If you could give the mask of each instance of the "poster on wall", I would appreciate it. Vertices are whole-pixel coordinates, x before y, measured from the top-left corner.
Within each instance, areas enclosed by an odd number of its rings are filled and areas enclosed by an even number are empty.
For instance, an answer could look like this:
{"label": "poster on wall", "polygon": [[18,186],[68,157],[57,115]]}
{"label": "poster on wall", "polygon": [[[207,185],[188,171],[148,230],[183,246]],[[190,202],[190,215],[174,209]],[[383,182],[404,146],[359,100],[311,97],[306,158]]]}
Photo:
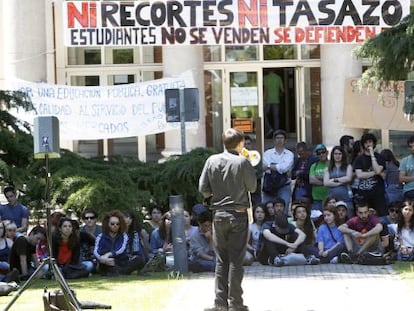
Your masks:
{"label": "poster on wall", "polygon": [[413,124],[404,115],[403,109],[404,103],[404,81],[398,83],[398,94],[394,90],[386,87],[381,95],[375,90],[369,90],[365,88],[361,90],[358,85],[358,78],[347,78],[345,84],[345,98],[343,114],[343,126],[353,128],[364,128],[409,131],[413,131]]}
{"label": "poster on wall", "polygon": [[371,1],[349,0],[296,0],[286,1],[264,0],[229,0],[195,1],[162,0],[158,1],[63,1],[63,20],[64,40],[65,46],[126,46],[201,45],[242,45],[317,44],[351,44],[360,43],[378,34],[384,29],[398,24],[409,12],[410,0],[383,0]]}
{"label": "poster on wall", "polygon": [[[21,91],[29,96],[36,111],[25,112],[21,110],[12,112],[17,117],[32,124],[36,116],[55,116],[59,119],[61,140],[87,140],[142,136],[159,133],[180,128],[180,123],[166,123],[165,94],[165,89],[194,87],[195,83],[191,72],[186,72],[174,78],[166,78],[139,83],[111,86],[93,86],[83,87],[30,82],[22,80],[9,81],[8,89]],[[198,128],[198,122],[187,122],[186,128]]]}

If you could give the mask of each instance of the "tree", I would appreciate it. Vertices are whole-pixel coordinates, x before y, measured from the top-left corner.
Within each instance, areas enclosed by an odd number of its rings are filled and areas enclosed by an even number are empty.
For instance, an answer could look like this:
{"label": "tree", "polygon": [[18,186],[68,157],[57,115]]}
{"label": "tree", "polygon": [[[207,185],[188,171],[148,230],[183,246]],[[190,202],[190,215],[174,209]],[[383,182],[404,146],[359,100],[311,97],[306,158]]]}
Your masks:
{"label": "tree", "polygon": [[1,155],[0,171],[6,183],[16,183],[21,186],[25,176],[24,168],[30,163],[33,156],[33,141],[29,124],[17,118],[10,113],[11,109],[30,111],[34,109],[31,99],[25,93],[18,91],[10,91],[0,90],[0,149]]}
{"label": "tree", "polygon": [[381,91],[384,86],[388,86],[397,87],[396,81],[406,80],[413,70],[414,64],[414,14],[410,14],[403,19],[399,24],[384,31],[376,37],[369,39],[360,47],[356,49],[356,55],[360,58],[367,58],[372,62],[372,67],[368,68],[363,74],[360,82],[362,86],[372,88]]}

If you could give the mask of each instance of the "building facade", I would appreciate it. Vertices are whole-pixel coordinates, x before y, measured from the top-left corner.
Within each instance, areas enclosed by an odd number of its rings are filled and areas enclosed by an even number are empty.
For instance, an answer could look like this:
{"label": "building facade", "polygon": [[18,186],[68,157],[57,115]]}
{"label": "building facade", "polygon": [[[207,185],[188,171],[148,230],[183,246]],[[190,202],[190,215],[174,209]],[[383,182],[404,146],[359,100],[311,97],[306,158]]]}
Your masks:
{"label": "building facade", "polygon": [[[262,151],[272,144],[266,136],[267,129],[264,112],[263,78],[269,69],[274,69],[282,78],[285,90],[281,100],[281,128],[286,129],[292,142],[305,141],[310,145],[322,142],[329,146],[338,145],[340,136],[347,134],[359,138],[366,128],[345,127],[343,122],[344,96],[345,83],[347,78],[360,76],[365,64],[355,58],[352,52],[357,44],[286,44],[280,45],[262,44],[232,45],[228,44],[208,45],[184,45],[92,46],[79,47],[65,46],[63,8],[65,1],[34,0],[28,1],[20,0],[12,1],[1,0],[0,8],[0,87],[4,88],[6,79],[17,78],[29,81],[78,86],[104,86],[147,81],[177,75],[190,69],[199,90],[200,116],[198,129],[189,129],[185,132],[187,149],[206,146],[222,150],[221,137],[222,130],[232,126],[242,129],[256,141],[256,149]],[[112,139],[61,141],[61,146],[88,157],[95,156],[128,155],[147,161],[181,152],[181,134],[179,129],[157,134]],[[386,129],[374,129],[381,139],[382,147],[405,144],[398,139],[408,133]]]}

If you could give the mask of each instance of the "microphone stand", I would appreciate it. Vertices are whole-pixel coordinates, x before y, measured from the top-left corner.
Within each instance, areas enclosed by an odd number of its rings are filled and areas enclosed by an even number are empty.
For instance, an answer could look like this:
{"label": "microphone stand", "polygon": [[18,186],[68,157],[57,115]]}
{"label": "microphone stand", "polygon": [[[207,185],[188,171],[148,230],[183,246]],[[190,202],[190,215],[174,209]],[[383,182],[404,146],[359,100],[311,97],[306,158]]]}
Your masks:
{"label": "microphone stand", "polygon": [[15,294],[12,299],[3,310],[8,311],[11,307],[20,296],[37,278],[41,276],[43,272],[42,270],[44,266],[48,265],[49,269],[53,274],[54,278],[59,285],[63,293],[67,305],[71,311],[75,311],[82,310],[80,302],[76,298],[73,292],[67,283],[58,266],[55,259],[52,254],[52,231],[50,223],[50,183],[49,160],[49,146],[46,140],[43,145],[45,148],[45,166],[46,170],[45,183],[45,201],[44,205],[46,210],[46,219],[47,227],[46,234],[49,257],[43,260],[34,272],[20,288]]}

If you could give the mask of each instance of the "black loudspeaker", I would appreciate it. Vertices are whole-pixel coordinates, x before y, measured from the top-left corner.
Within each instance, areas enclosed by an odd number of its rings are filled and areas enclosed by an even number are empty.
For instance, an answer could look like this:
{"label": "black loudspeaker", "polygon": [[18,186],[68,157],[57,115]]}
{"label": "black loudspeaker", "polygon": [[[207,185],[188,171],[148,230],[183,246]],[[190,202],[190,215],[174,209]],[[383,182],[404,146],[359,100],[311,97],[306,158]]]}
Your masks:
{"label": "black loudspeaker", "polygon": [[[184,114],[185,120],[183,121],[190,122],[199,121],[199,92],[198,88],[184,88]],[[166,122],[181,122],[180,113],[180,89],[165,89]]]}
{"label": "black loudspeaker", "polygon": [[34,120],[34,158],[39,159],[46,158],[46,154],[50,158],[56,158],[60,157],[59,127],[59,121],[57,117],[53,116],[44,116],[40,117],[36,117]]}

